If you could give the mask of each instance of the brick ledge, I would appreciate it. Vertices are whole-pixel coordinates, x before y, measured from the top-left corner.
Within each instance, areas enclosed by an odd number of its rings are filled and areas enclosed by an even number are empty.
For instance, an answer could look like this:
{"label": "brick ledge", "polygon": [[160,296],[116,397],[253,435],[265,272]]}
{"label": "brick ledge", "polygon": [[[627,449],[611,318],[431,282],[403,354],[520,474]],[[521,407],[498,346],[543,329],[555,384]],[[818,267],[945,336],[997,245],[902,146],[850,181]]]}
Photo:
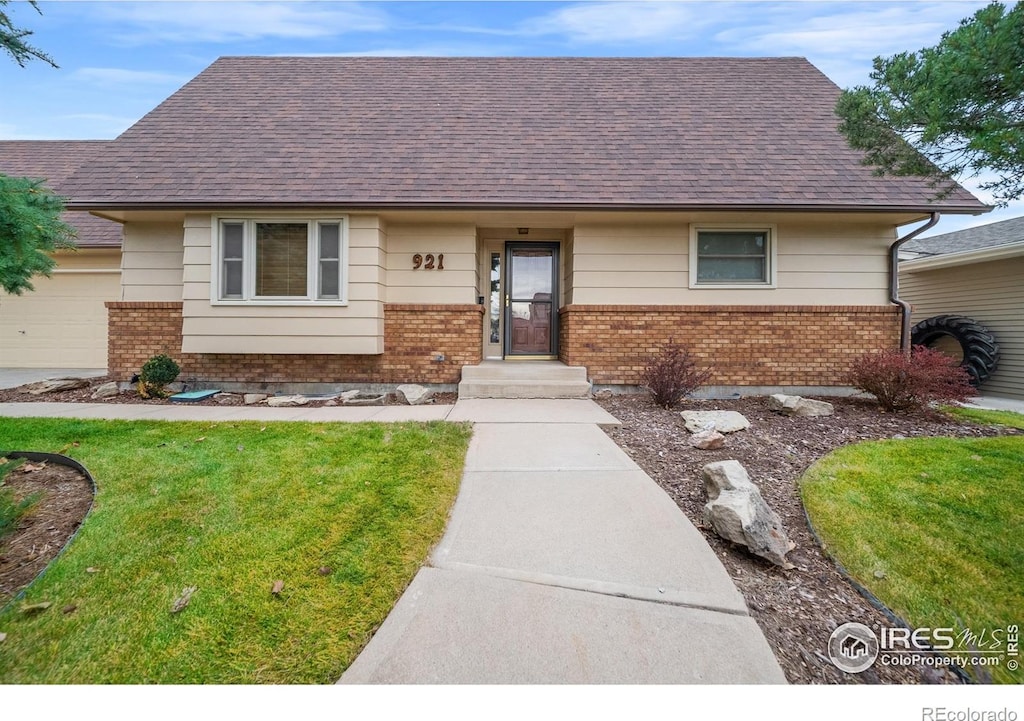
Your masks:
{"label": "brick ledge", "polygon": [[677,305],[606,305],[572,304],[561,308],[559,313],[584,312],[647,313],[720,313],[725,312],[750,313],[899,313],[899,307],[886,305]]}

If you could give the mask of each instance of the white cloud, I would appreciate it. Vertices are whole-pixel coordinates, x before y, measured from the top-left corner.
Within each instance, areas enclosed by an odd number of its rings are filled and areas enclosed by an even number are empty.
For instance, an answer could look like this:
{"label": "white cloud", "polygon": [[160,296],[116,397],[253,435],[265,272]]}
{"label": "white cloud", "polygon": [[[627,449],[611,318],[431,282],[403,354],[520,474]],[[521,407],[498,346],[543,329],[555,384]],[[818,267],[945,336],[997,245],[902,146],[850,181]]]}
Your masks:
{"label": "white cloud", "polygon": [[913,51],[936,43],[944,31],[954,29],[960,20],[971,15],[985,2],[969,2],[951,2],[824,4],[818,3],[774,5],[750,4],[754,16],[745,18],[746,27],[731,28],[716,34],[715,41],[772,55],[795,54],[809,56],[822,55],[867,58],[904,51]]}
{"label": "white cloud", "polygon": [[728,3],[703,4],[680,2],[608,2],[573,5],[522,23],[519,29],[526,34],[537,35],[555,34],[568,36],[571,40],[584,43],[601,43],[662,41],[692,36],[727,10]]}
{"label": "white cloud", "polygon": [[386,16],[380,9],[355,3],[217,1],[213,2],[132,2],[104,4],[99,7],[108,19],[131,28],[117,34],[121,40],[135,44],[146,44],[157,40],[177,42],[229,42],[276,38],[305,39],[329,37],[355,31],[376,31],[387,29]]}

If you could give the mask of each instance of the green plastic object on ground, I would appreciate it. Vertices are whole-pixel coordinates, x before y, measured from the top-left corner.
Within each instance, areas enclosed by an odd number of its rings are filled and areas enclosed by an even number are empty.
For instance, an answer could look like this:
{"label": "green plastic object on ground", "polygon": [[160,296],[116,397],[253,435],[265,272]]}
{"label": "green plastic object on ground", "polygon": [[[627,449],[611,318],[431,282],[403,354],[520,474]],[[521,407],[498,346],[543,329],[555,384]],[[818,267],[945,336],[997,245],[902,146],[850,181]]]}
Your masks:
{"label": "green plastic object on ground", "polygon": [[181,402],[186,403],[197,402],[208,398],[221,392],[220,390],[201,390],[178,393],[169,397],[172,402]]}

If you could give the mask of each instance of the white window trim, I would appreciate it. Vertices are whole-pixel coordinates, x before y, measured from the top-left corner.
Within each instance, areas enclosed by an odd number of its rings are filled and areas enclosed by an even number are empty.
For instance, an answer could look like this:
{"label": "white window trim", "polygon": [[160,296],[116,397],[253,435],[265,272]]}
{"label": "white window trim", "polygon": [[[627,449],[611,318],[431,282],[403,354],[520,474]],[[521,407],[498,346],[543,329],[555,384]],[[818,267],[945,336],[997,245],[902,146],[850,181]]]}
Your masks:
{"label": "white window trim", "polygon": [[[349,257],[349,236],[348,217],[343,215],[299,215],[293,216],[232,215],[212,217],[211,233],[211,304],[229,306],[348,306]],[[255,227],[256,223],[306,223],[308,228],[307,241],[307,295],[291,297],[255,297]],[[221,297],[221,289],[224,254],[222,227],[226,223],[240,223],[244,225],[243,236],[243,299],[226,299]],[[337,223],[340,228],[339,299],[318,299],[320,281],[319,274],[319,241],[318,224],[328,224]]]}
{"label": "white window trim", "polygon": [[[773,224],[691,224],[690,229],[689,258],[689,288],[703,290],[770,290],[777,288],[777,251],[778,241],[777,226]],[[698,235],[700,231],[762,231],[767,233],[768,239],[766,281],[732,282],[726,283],[700,282],[697,275],[698,269]]]}

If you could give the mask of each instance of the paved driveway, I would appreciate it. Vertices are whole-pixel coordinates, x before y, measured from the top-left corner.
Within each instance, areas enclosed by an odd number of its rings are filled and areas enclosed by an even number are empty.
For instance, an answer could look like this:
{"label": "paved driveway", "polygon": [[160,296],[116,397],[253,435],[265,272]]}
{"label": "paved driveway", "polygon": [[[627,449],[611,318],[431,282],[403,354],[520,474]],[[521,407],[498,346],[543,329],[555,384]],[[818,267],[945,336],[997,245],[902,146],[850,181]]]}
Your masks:
{"label": "paved driveway", "polygon": [[98,377],[106,374],[106,369],[52,369],[30,368],[0,368],[0,389],[14,388],[25,384],[53,378],[70,377]]}

